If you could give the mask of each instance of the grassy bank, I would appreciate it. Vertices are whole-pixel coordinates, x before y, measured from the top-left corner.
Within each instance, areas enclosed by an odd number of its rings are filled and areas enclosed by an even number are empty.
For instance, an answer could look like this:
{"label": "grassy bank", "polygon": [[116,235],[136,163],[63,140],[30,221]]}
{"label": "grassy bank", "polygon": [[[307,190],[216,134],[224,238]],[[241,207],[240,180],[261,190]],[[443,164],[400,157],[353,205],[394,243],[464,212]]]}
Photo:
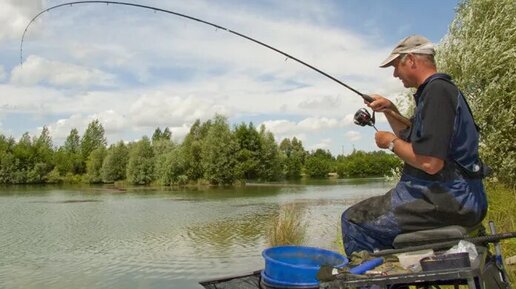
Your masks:
{"label": "grassy bank", "polygon": [[[483,224],[488,228],[488,221],[492,220],[495,223],[497,232],[511,232],[516,231],[516,211],[514,207],[516,203],[516,189],[502,185],[493,183],[486,183],[486,188],[489,204],[488,213]],[[501,243],[503,257],[508,257],[516,255],[516,238],[504,240]],[[516,283],[516,265],[506,266],[510,279],[513,284]]]}

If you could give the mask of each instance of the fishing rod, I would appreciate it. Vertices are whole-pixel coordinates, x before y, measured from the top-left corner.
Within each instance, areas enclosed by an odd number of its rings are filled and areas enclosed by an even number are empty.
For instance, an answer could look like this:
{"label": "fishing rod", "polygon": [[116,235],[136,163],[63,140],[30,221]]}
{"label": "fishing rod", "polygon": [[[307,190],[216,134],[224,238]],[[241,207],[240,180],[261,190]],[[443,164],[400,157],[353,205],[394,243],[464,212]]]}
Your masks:
{"label": "fishing rod", "polygon": [[[40,16],[45,13],[58,8],[66,6],[70,6],[81,4],[98,4],[130,6],[150,10],[157,12],[163,12],[195,21],[217,28],[246,39],[283,55],[289,59],[293,60],[315,71],[336,82],[360,96],[368,103],[375,101],[372,97],[366,94],[362,93],[338,79],[319,69],[287,53],[265,43],[243,34],[219,25],[214,23],[210,22],[191,16],[173,11],[151,6],[133,3],[114,1],[76,1],[64,3],[50,7],[41,11],[33,17],[26,27],[22,35],[20,46],[20,63],[22,66],[23,60],[23,44],[26,32],[32,23]],[[410,120],[391,110],[386,110],[383,112],[390,115],[407,126],[411,125]]]}

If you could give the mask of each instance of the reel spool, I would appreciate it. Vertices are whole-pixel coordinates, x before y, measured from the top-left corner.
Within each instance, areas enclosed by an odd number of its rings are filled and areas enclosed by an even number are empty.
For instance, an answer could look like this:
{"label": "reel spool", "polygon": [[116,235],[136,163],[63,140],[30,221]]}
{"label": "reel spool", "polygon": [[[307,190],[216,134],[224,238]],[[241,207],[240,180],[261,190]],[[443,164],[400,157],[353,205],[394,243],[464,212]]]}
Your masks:
{"label": "reel spool", "polygon": [[375,115],[374,110],[372,116],[371,115],[367,109],[363,108],[361,108],[355,113],[354,118],[354,123],[361,126],[367,126],[365,125],[371,126],[377,130],[375,126]]}

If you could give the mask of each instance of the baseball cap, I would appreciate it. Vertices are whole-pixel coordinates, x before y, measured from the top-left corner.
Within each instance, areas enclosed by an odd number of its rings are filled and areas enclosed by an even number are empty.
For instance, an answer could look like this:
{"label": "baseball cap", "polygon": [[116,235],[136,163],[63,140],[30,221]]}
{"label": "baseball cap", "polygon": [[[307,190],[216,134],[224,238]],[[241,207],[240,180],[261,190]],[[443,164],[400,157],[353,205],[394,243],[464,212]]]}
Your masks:
{"label": "baseball cap", "polygon": [[400,41],[388,57],[381,63],[380,67],[384,68],[390,66],[394,60],[402,54],[410,53],[421,54],[435,54],[434,45],[426,38],[420,35],[411,35]]}

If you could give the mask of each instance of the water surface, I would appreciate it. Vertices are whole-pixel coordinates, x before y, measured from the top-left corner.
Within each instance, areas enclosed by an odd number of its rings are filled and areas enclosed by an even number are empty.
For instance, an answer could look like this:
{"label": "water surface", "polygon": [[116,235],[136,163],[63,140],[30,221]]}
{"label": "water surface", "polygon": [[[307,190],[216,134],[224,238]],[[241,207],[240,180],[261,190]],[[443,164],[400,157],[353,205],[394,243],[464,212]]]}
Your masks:
{"label": "water surface", "polygon": [[295,203],[301,211],[307,232],[306,245],[337,250],[336,242],[340,215],[345,208],[360,199],[385,192],[389,185],[379,180],[334,180],[308,183],[264,185],[258,184],[235,188],[212,188],[162,189],[137,188],[122,190],[106,187],[0,187],[0,288],[46,289],[77,288],[156,288],[199,289],[198,281],[247,272],[263,268],[261,251],[267,247],[267,227],[282,205]]}

